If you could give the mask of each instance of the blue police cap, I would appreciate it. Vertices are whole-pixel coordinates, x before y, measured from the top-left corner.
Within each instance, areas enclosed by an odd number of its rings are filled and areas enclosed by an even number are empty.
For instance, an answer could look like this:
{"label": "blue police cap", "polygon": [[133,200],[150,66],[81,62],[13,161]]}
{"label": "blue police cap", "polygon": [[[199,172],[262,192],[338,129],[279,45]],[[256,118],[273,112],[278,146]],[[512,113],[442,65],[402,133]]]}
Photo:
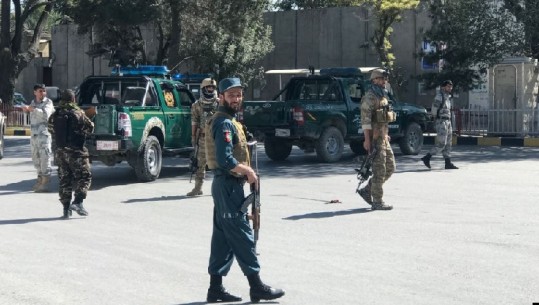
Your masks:
{"label": "blue police cap", "polygon": [[224,78],[226,79],[222,79],[219,83],[218,90],[219,88],[219,93],[223,93],[228,90],[232,88],[238,87],[243,88],[243,86],[239,78]]}

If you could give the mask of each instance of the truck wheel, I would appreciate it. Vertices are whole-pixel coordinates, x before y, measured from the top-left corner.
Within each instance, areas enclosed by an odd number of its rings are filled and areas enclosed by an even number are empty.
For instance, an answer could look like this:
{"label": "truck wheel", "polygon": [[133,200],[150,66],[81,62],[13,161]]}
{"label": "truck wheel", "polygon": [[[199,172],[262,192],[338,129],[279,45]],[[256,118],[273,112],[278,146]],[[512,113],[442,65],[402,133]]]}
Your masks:
{"label": "truck wheel", "polygon": [[138,179],[145,182],[152,181],[156,180],[159,176],[162,164],[162,152],[160,144],[158,140],[155,136],[148,136],[148,137],[143,144],[139,149],[136,167],[135,169],[136,175]]}
{"label": "truck wheel", "polygon": [[353,140],[354,141],[350,141],[350,147],[353,152],[358,155],[364,155],[368,152],[364,149],[363,145],[363,141],[359,141]]}
{"label": "truck wheel", "polygon": [[406,155],[417,155],[421,150],[423,143],[423,133],[421,128],[419,124],[412,122],[407,127],[404,136],[400,139],[399,144],[401,152]]}
{"label": "truck wheel", "polygon": [[285,140],[274,137],[266,137],[264,140],[264,146],[266,155],[273,161],[282,161],[286,159],[290,154],[292,149],[292,145]]}
{"label": "truck wheel", "polygon": [[338,161],[341,157],[344,149],[344,141],[342,133],[336,127],[330,126],[325,129],[322,133],[316,144],[316,150],[318,159],[324,162],[330,163]]}

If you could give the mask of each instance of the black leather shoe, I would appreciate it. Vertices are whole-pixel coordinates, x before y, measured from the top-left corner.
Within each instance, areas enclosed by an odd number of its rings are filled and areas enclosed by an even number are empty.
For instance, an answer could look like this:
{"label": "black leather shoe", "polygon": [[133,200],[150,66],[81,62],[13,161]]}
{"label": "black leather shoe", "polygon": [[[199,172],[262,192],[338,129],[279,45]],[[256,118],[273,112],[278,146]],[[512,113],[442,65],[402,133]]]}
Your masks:
{"label": "black leather shoe", "polygon": [[421,158],[421,159],[426,167],[430,169],[431,167],[430,162],[431,156],[432,155],[428,154]]}
{"label": "black leather shoe", "polygon": [[285,291],[281,289],[279,289],[273,288],[267,285],[261,285],[263,286],[258,286],[250,289],[250,298],[252,303],[257,303],[261,300],[273,300],[281,297],[285,295]]}
{"label": "black leather shoe", "polygon": [[242,301],[242,298],[238,296],[231,295],[222,285],[218,287],[211,287],[208,289],[207,300],[208,303],[229,302],[237,302]]}

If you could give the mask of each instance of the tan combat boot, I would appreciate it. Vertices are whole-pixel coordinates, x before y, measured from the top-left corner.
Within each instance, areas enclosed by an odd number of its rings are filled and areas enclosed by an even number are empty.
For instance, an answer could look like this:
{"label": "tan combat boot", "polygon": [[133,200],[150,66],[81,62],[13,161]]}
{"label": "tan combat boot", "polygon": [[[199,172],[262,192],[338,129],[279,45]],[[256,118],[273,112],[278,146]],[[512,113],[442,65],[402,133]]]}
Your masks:
{"label": "tan combat boot", "polygon": [[38,176],[36,183],[32,186],[32,191],[36,191],[36,190],[39,186],[40,185],[42,180],[42,176]]}
{"label": "tan combat boot", "polygon": [[202,188],[203,180],[200,180],[196,179],[195,182],[195,186],[192,191],[188,192],[186,195],[190,197],[202,195],[203,193],[201,189]]}
{"label": "tan combat boot", "polygon": [[44,192],[49,192],[48,185],[50,182],[50,176],[42,176],[41,182],[36,189],[35,192],[41,193]]}

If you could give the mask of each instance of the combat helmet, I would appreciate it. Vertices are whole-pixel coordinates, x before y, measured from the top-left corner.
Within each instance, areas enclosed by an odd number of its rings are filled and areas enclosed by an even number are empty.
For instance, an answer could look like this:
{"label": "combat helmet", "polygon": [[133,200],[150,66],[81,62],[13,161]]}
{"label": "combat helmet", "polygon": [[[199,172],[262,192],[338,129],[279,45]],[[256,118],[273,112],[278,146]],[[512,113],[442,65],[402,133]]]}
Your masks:
{"label": "combat helmet", "polygon": [[217,93],[216,90],[217,84],[215,80],[211,78],[205,78],[201,83],[201,91],[203,99],[201,100],[204,102],[209,102],[217,97]]}

